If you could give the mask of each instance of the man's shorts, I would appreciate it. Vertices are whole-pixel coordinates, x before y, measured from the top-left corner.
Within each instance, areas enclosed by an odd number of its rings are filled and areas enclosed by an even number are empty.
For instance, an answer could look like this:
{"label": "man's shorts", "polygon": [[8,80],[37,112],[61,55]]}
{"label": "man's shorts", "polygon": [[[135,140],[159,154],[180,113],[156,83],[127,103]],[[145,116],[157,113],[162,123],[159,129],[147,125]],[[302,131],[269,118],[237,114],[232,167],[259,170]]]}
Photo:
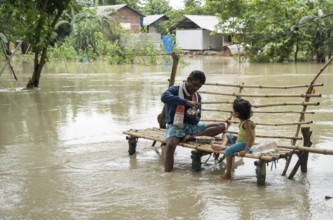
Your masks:
{"label": "man's shorts", "polygon": [[239,152],[244,150],[246,146],[246,143],[242,142],[240,142],[234,141],[233,136],[234,135],[230,133],[227,135],[228,139],[228,144],[229,142],[230,146],[228,146],[224,152],[225,155],[228,156],[232,156],[235,154],[233,153]]}
{"label": "man's shorts", "polygon": [[165,137],[166,139],[170,137],[176,137],[182,139],[185,135],[186,134],[193,134],[198,133],[206,129],[207,128],[206,124],[200,123],[196,125],[185,123],[183,127],[178,126],[170,124],[167,124],[166,129]]}

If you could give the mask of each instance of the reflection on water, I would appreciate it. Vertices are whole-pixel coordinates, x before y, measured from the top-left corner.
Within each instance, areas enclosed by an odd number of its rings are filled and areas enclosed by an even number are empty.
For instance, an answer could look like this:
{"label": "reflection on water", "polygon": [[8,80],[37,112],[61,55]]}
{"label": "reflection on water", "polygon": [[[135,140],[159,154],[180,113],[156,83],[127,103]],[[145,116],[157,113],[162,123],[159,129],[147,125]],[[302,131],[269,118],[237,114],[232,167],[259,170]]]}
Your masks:
{"label": "reflection on water", "polygon": [[[332,156],[310,154],[307,174],[298,173],[292,181],[281,175],[285,162],[281,160],[275,165],[267,167],[267,186],[257,187],[253,163],[252,159],[236,159],[235,178],[232,182],[220,182],[219,177],[224,171],[225,164],[215,165],[212,158],[205,157],[206,163],[202,172],[191,173],[190,149],[177,148],[175,159],[175,171],[171,173],[163,173],[162,149],[158,146],[152,147],[150,141],[139,140],[136,155],[129,157],[127,152],[128,146],[122,131],[132,128],[159,127],[156,118],[163,106],[160,100],[160,94],[166,89],[171,68],[171,64],[155,67],[129,66],[111,66],[103,63],[85,64],[77,64],[61,62],[46,65],[41,80],[41,89],[37,91],[21,91],[30,76],[32,65],[28,63],[13,63],[19,79],[16,83],[8,72],[0,76],[0,217],[6,219],[179,219],[299,219],[329,219],[332,214],[333,200],[325,200],[325,196],[333,196]],[[218,82],[238,84],[242,83],[266,85],[279,84],[291,85],[308,83],[322,66],[315,64],[239,64],[231,59],[212,57],[201,57],[187,60],[189,65],[179,67],[176,79],[178,84],[194,69],[201,69],[207,73],[207,82]],[[333,89],[327,84],[333,80],[333,68],[331,64],[317,82],[324,82],[326,86],[318,88],[318,93],[323,94],[320,107],[313,110],[317,113],[308,117],[316,122],[312,125],[314,147],[332,149],[333,107]],[[267,122],[286,120],[272,117]],[[219,117],[208,112],[206,118]],[[254,100],[254,104],[260,104],[258,100]],[[219,89],[226,92],[226,88]],[[286,130],[281,132],[291,133]]]}

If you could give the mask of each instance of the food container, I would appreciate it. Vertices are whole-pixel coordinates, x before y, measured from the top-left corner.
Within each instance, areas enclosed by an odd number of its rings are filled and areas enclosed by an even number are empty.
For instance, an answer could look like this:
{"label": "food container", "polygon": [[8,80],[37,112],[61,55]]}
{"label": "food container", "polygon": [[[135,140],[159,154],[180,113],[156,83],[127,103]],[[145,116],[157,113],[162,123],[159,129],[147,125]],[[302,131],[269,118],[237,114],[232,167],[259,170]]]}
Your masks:
{"label": "food container", "polygon": [[187,114],[191,116],[195,116],[197,113],[198,112],[197,109],[193,108],[191,108],[187,110]]}
{"label": "food container", "polygon": [[207,144],[211,144],[215,139],[214,137],[206,136],[195,136],[196,142],[198,143]]}

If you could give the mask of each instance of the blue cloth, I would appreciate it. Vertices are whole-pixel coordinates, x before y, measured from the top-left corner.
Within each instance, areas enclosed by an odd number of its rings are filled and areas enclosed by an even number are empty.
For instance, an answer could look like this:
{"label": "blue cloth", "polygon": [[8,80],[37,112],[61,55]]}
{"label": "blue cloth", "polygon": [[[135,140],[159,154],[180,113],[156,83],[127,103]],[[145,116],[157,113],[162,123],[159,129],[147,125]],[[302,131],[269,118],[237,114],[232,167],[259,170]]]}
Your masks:
{"label": "blue cloth", "polygon": [[246,143],[242,142],[234,141],[233,136],[234,138],[233,134],[230,133],[227,135],[228,139],[228,144],[229,142],[230,146],[228,146],[224,152],[225,155],[228,156],[232,156],[235,154],[233,153],[239,152],[244,150],[246,146]]}
{"label": "blue cloth", "polygon": [[[184,119],[184,124],[187,123],[194,125],[198,124],[200,120],[201,116],[201,104],[199,107],[197,116],[195,118],[191,118],[186,115],[186,111],[191,107],[187,106],[186,107],[187,100],[179,97],[178,95],[180,86],[170,86],[161,96],[161,101],[166,104],[165,119],[166,124],[173,124],[174,117],[176,110],[177,105],[183,105],[185,106]],[[201,103],[201,96],[198,92],[198,102]]]}
{"label": "blue cloth", "polygon": [[175,40],[173,35],[162,35],[162,40],[164,48],[166,54],[171,54],[174,48]]}
{"label": "blue cloth", "polygon": [[182,138],[186,135],[184,134],[194,134],[202,131],[206,129],[207,126],[205,124],[201,123],[194,125],[186,123],[185,123],[183,127],[175,126],[176,125],[167,124],[166,129],[165,138],[174,137]]}

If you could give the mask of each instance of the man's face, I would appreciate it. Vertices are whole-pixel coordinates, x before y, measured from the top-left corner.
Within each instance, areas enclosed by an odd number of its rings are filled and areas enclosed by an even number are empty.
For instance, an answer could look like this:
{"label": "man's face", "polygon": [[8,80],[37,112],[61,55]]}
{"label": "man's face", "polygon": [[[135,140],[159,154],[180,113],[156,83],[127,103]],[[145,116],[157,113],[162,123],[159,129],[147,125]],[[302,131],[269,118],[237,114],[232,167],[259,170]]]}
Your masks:
{"label": "man's face", "polygon": [[203,84],[199,81],[201,80],[189,80],[187,83],[187,89],[190,94],[191,95],[192,95],[197,91],[200,89]]}

